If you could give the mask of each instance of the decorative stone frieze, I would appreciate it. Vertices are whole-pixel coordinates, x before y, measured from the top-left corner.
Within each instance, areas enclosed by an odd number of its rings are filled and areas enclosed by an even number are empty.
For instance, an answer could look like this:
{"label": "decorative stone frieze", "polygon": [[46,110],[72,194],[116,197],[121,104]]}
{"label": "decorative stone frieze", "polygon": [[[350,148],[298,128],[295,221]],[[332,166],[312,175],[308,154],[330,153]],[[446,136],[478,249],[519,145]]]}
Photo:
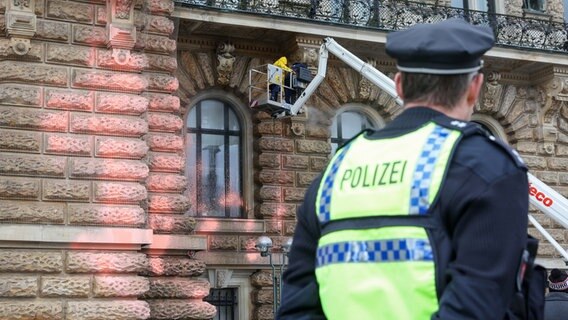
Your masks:
{"label": "decorative stone frieze", "polygon": [[278,203],[264,203],[257,206],[258,216],[264,218],[276,217],[285,219],[290,218],[295,218],[296,210],[296,204]]}
{"label": "decorative stone frieze", "polygon": [[52,111],[39,110],[19,108],[0,107],[0,126],[21,129],[48,131],[60,131],[65,132],[67,129],[68,117],[66,112]]}
{"label": "decorative stone frieze", "polygon": [[23,155],[0,153],[0,174],[19,175],[40,176],[63,177],[66,169],[66,158],[62,157],[55,157],[47,156],[39,157],[36,155]]}
{"label": "decorative stone frieze", "polygon": [[5,249],[0,252],[0,272],[4,273],[8,272],[19,273],[60,273],[63,268],[63,257],[61,251],[48,251],[26,250],[9,250]]}
{"label": "decorative stone frieze", "polygon": [[150,13],[157,15],[170,15],[173,13],[174,9],[174,2],[170,0],[146,0],[145,4]]}
{"label": "decorative stone frieze", "polygon": [[103,301],[69,301],[67,304],[66,315],[66,319],[70,320],[93,319],[130,319],[134,320],[143,319],[148,319],[150,316],[150,309],[148,305],[145,301],[129,300],[120,301],[116,300],[111,301],[107,300]]}
{"label": "decorative stone frieze", "polygon": [[93,88],[113,90],[127,91],[139,93],[147,89],[149,83],[146,78],[138,74],[107,72],[96,71],[78,70],[77,69],[73,71],[72,80],[72,85],[76,87],[85,88]]}
{"label": "decorative stone frieze", "polygon": [[149,149],[148,145],[143,141],[138,139],[128,138],[100,137],[96,137],[95,148],[95,154],[99,157],[110,157],[131,158],[140,159],[146,155]]}
{"label": "decorative stone frieze", "polygon": [[123,203],[135,203],[147,199],[147,193],[146,188],[142,185],[135,183],[101,182],[96,182],[94,185],[94,200],[100,202]]}
{"label": "decorative stone frieze", "polygon": [[183,213],[190,209],[190,204],[188,196],[178,194],[151,194],[148,198],[148,208],[149,212],[181,213]]}
{"label": "decorative stone frieze", "polygon": [[180,101],[179,97],[170,95],[154,93],[144,95],[149,99],[149,106],[148,110],[156,112],[178,112],[180,109]]}
{"label": "decorative stone frieze", "polygon": [[91,137],[87,136],[80,135],[60,134],[44,134],[45,140],[45,152],[48,153],[58,154],[81,155],[85,156],[91,154],[92,145],[92,141]]}
{"label": "decorative stone frieze", "polygon": [[127,57],[120,58],[120,57],[117,58],[116,50],[111,51],[103,49],[99,49],[97,52],[97,65],[98,67],[116,70],[135,71],[133,72],[140,71],[143,69],[147,69],[149,65],[146,55],[139,53],[129,53]]}
{"label": "decorative stone frieze", "polygon": [[167,37],[163,36],[144,34],[139,34],[137,38],[137,42],[135,46],[138,49],[145,49],[143,50],[157,53],[170,54],[174,53],[176,49],[176,41]]}
{"label": "decorative stone frieze", "polygon": [[8,105],[35,106],[39,106],[41,103],[41,88],[39,87],[28,86],[9,84],[0,84],[0,104]]}
{"label": "decorative stone frieze", "polygon": [[148,261],[146,255],[142,253],[130,252],[103,252],[81,251],[68,251],[66,259],[66,267],[65,269],[67,273],[137,273],[146,270],[148,266]]}
{"label": "decorative stone frieze", "polygon": [[187,185],[187,179],[184,175],[170,174],[150,174],[146,180],[146,186],[149,191],[154,192],[168,192],[181,193],[186,189]]}
{"label": "decorative stone frieze", "polygon": [[46,61],[48,62],[68,65],[89,66],[94,66],[94,62],[95,52],[93,48],[77,46],[59,45],[52,44],[48,44],[47,47]]}
{"label": "decorative stone frieze", "polygon": [[190,300],[148,300],[151,310],[151,318],[156,320],[179,319],[190,318],[198,320],[204,320],[213,318],[217,312],[216,307],[204,301]]}
{"label": "decorative stone frieze", "polygon": [[65,205],[61,203],[43,203],[27,201],[10,201],[0,200],[0,221],[10,221],[30,223],[38,223],[61,224],[65,221]]}
{"label": "decorative stone frieze", "polygon": [[53,109],[71,110],[84,111],[93,111],[93,100],[94,95],[93,92],[74,90],[64,90],[46,89],[46,107]]}
{"label": "decorative stone frieze", "polygon": [[73,25],[73,41],[78,44],[85,44],[93,46],[103,47],[107,41],[107,37],[104,28],[100,27],[96,27],[79,25]]}
{"label": "decorative stone frieze", "polygon": [[46,14],[48,18],[68,21],[84,23],[92,23],[94,19],[94,9],[93,5],[83,3],[64,1],[51,0],[47,2],[47,10]]}
{"label": "decorative stone frieze", "polygon": [[87,205],[83,204],[79,205],[69,204],[69,223],[80,225],[104,225],[127,226],[143,226],[146,220],[144,211],[140,206],[94,205]]}
{"label": "decorative stone frieze", "polygon": [[41,146],[41,133],[33,132],[29,132],[13,130],[6,130],[0,129],[0,150],[6,150],[22,152],[28,152],[39,153]]}
{"label": "decorative stone frieze", "polygon": [[0,82],[19,82],[39,84],[55,86],[67,86],[68,78],[68,73],[66,68],[60,67],[47,66],[36,64],[17,61],[0,61],[0,69],[3,71],[0,74]]}
{"label": "decorative stone frieze", "polygon": [[98,116],[79,114],[71,114],[71,132],[80,133],[86,133],[106,135],[117,135],[138,137],[147,133],[148,129],[146,121],[137,117],[115,116]]}
{"label": "decorative stone frieze", "polygon": [[208,281],[201,279],[175,278],[150,278],[150,288],[148,292],[142,296],[146,299],[165,298],[192,299],[202,299],[208,295],[209,295],[210,285]]}
{"label": "decorative stone frieze", "polygon": [[293,185],[294,181],[294,172],[290,171],[279,171],[267,170],[263,170],[257,174],[255,178],[259,183],[266,184],[289,185]]}
{"label": "decorative stone frieze", "polygon": [[190,259],[186,257],[172,256],[165,256],[161,257],[148,257],[149,266],[143,274],[153,276],[168,276],[189,277],[198,276],[204,273],[206,265],[203,261]]}
{"label": "decorative stone frieze", "polygon": [[183,138],[179,136],[171,134],[149,134],[146,138],[147,143],[150,148],[150,150],[154,151],[173,152],[183,152],[185,144]]}
{"label": "decorative stone frieze", "polygon": [[64,310],[62,301],[0,301],[0,319],[26,319],[49,320],[65,319]]}
{"label": "decorative stone frieze", "polygon": [[81,158],[75,158],[70,160],[70,177],[77,178],[103,179],[116,180],[131,180],[140,181],[145,179],[148,175],[149,170],[147,165],[137,160],[119,160],[103,159]]}
{"label": "decorative stone frieze", "polygon": [[151,54],[146,54],[148,64],[147,62],[146,70],[151,71],[164,72],[173,73],[177,68],[177,59],[174,57],[161,55]]}
{"label": "decorative stone frieze", "polygon": [[17,178],[9,177],[11,178],[0,177],[0,198],[9,199],[38,199],[40,194],[40,179],[24,178]]}
{"label": "decorative stone frieze", "polygon": [[68,23],[59,22],[44,20],[39,20],[37,23],[37,31],[34,38],[38,39],[54,41],[62,42],[66,42],[70,39],[71,25]]}
{"label": "decorative stone frieze", "polygon": [[233,54],[235,47],[230,43],[226,42],[219,45],[217,49],[217,58],[218,62],[217,67],[217,81],[220,85],[224,86],[229,84],[230,80],[234,67],[234,63],[236,58]]}
{"label": "decorative stone frieze", "polygon": [[41,289],[40,293],[42,297],[88,297],[91,289],[91,281],[90,277],[80,276],[67,277],[65,276],[43,276],[41,279]]}
{"label": "decorative stone frieze", "polygon": [[134,276],[95,276],[93,283],[93,292],[95,297],[101,297],[105,298],[112,297],[135,297],[140,296],[147,292],[150,288],[148,279],[144,277]]}
{"label": "decorative stone frieze", "polygon": [[91,192],[91,187],[90,182],[82,181],[56,180],[43,180],[43,200],[68,201],[89,201]]}
{"label": "decorative stone frieze", "polygon": [[148,155],[148,166],[152,172],[181,172],[183,169],[185,164],[185,160],[182,156],[175,154],[166,154],[162,153],[150,152]]}
{"label": "decorative stone frieze", "polygon": [[33,297],[37,296],[38,286],[37,276],[15,276],[12,275],[8,276],[0,276],[0,297],[7,298],[16,298]]}
{"label": "decorative stone frieze", "polygon": [[196,223],[194,219],[190,217],[179,215],[166,215],[161,214],[157,215],[149,215],[149,226],[153,229],[155,234],[191,234],[195,228]]}

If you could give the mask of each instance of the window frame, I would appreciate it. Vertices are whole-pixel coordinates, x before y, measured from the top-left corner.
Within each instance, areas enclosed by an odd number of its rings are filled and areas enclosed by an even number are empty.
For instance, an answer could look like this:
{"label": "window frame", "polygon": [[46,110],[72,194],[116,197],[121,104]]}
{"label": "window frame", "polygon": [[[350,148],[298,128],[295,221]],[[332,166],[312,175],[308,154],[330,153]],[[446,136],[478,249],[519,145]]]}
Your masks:
{"label": "window frame", "polygon": [[[334,120],[340,115],[346,112],[353,112],[358,113],[368,118],[372,124],[374,124],[376,129],[379,129],[385,126],[385,122],[383,118],[375,111],[366,105],[358,103],[351,103],[343,106],[336,111],[335,115],[331,118],[331,122],[329,126],[330,134],[330,145],[337,144],[339,149],[342,144],[352,138],[345,139],[340,137],[334,138],[333,136],[333,132],[331,132],[332,125]],[[342,131],[340,127],[338,122],[337,129],[338,133]],[[333,146],[332,149],[332,155],[333,153]]]}
{"label": "window frame", "polygon": [[498,138],[502,141],[508,144],[507,136],[504,129],[500,123],[496,120],[490,116],[483,114],[478,114],[476,113],[472,115],[471,120],[473,122],[479,123],[488,128],[492,134]]}
{"label": "window frame", "polygon": [[546,0],[538,0],[536,1],[540,2],[541,8],[532,8],[530,5],[530,0],[523,0],[523,6],[522,4],[523,9],[529,12],[541,13],[545,13],[546,11],[546,4],[547,6]]}

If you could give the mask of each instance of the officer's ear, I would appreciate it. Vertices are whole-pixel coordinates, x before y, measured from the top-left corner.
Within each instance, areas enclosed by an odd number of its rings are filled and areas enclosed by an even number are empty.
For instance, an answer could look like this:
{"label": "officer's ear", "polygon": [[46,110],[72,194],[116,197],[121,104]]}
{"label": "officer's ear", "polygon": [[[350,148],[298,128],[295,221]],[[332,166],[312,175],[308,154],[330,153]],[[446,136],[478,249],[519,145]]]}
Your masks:
{"label": "officer's ear", "polygon": [[468,106],[474,106],[476,103],[479,97],[484,81],[484,75],[481,73],[477,73],[473,78],[470,83],[468,89],[466,99]]}
{"label": "officer's ear", "polygon": [[394,79],[396,92],[399,98],[404,101],[404,95],[402,89],[402,76],[401,72],[397,72]]}

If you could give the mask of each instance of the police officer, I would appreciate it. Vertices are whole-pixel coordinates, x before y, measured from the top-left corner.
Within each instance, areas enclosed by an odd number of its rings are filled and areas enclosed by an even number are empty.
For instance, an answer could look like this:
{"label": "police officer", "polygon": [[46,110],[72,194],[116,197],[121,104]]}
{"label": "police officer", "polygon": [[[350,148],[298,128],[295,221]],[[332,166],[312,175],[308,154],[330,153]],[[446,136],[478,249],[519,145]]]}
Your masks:
{"label": "police officer", "polygon": [[404,102],[404,111],[382,130],[363,132],[339,149],[322,175],[311,185],[299,210],[289,266],[285,274],[281,307],[277,317],[282,320],[335,319],[381,320],[458,319],[506,319],[516,288],[516,278],[527,239],[528,187],[526,168],[516,153],[469,121],[483,84],[481,56],[494,45],[491,29],[472,25],[459,20],[449,20],[435,24],[420,24],[403,31],[389,33],[385,52],[397,60],[398,73],[394,76],[397,92]]}

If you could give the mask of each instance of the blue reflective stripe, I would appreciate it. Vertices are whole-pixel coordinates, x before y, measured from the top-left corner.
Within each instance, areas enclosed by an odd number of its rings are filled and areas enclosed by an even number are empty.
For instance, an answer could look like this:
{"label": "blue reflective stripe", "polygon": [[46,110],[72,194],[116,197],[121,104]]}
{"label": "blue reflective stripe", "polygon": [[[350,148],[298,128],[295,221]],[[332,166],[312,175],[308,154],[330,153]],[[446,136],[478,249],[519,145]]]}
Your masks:
{"label": "blue reflective stripe", "polygon": [[331,196],[333,189],[333,184],[339,168],[346,154],[346,151],[350,148],[351,144],[347,144],[347,145],[340,149],[338,156],[334,160],[332,164],[329,173],[325,177],[324,183],[322,189],[320,201],[319,212],[318,217],[321,222],[326,222],[330,220],[330,214]]}
{"label": "blue reflective stripe", "polygon": [[445,128],[437,125],[429,135],[424,145],[416,165],[413,177],[410,200],[410,205],[409,214],[426,214],[430,206],[429,199],[429,190],[435,165],[437,161],[443,144],[449,135],[451,130]]}
{"label": "blue reflective stripe", "polygon": [[386,240],[362,241],[351,241],[335,243],[322,246],[317,249],[317,267],[322,267],[330,264],[341,263],[391,262],[414,261],[433,261],[433,254],[431,246],[428,240],[422,239],[384,239]]}

